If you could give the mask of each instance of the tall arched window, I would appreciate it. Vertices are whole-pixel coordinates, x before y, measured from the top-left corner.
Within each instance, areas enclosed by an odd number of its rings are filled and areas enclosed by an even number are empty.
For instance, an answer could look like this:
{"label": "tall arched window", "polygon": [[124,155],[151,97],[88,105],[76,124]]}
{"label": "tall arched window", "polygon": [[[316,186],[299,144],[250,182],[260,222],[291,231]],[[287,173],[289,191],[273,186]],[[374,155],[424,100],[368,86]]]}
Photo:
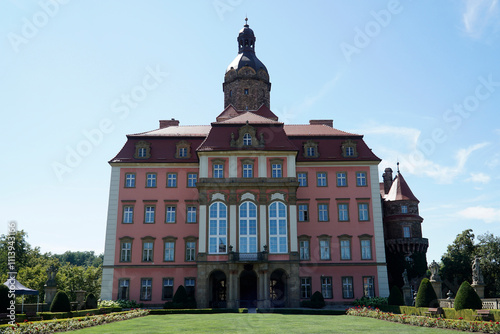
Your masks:
{"label": "tall arched window", "polygon": [[273,202],[269,207],[269,249],[270,253],[287,253],[287,222],[286,205],[281,202]]}
{"label": "tall arched window", "polygon": [[216,202],[210,205],[209,212],[209,254],[216,254],[227,253],[227,206],[221,202]]}
{"label": "tall arched window", "polygon": [[255,204],[251,202],[245,202],[240,205],[239,212],[239,253],[257,253],[257,208]]}

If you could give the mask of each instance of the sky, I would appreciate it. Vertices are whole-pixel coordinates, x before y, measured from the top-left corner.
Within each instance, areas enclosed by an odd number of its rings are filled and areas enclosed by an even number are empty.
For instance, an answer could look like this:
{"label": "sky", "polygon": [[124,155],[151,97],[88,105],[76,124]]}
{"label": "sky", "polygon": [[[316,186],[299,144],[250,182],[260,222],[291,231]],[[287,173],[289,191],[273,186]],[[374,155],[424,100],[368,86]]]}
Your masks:
{"label": "sky", "polygon": [[201,0],[197,1],[79,0],[1,0],[0,5],[0,133],[1,171],[0,190],[0,234],[7,234],[9,221],[16,221],[19,229],[28,233],[28,242],[43,252],[88,251],[103,253],[111,169],[108,162],[124,146],[126,135],[157,129],[158,120],[176,118],[183,125],[204,125],[214,121],[223,108],[222,82],[226,67],[237,54],[236,38],[246,16],[256,36],[256,54],[269,71],[272,84],[271,109],[286,124],[308,124],[310,119],[333,119],[335,128],[364,135],[365,142],[382,161],[379,166],[380,176],[387,166],[396,171],[396,163],[420,203],[423,235],[429,239],[428,262],[438,261],[459,233],[470,227],[476,236],[489,232],[500,237],[500,65],[500,6],[497,0],[455,1],[319,1]]}

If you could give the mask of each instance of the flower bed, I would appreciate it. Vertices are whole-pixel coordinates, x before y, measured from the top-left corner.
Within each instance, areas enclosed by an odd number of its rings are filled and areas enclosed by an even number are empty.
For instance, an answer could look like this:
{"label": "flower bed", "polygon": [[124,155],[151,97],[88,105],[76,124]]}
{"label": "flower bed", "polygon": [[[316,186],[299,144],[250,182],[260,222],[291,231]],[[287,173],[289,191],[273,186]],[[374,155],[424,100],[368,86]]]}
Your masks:
{"label": "flower bed", "polygon": [[407,324],[424,327],[430,327],[459,330],[464,331],[490,333],[500,333],[500,323],[491,321],[477,321],[455,320],[439,318],[433,318],[424,316],[420,316],[403,314],[396,314],[388,312],[381,312],[378,308],[374,309],[366,307],[358,307],[354,308],[347,309],[347,315],[357,316],[361,316]]}
{"label": "flower bed", "polygon": [[117,321],[126,320],[138,317],[149,315],[149,310],[135,309],[130,311],[92,316],[87,316],[78,318],[64,319],[60,319],[44,321],[17,323],[14,325],[2,325],[0,328],[0,333],[15,334],[34,333],[48,333],[61,332],[75,330],[113,322]]}

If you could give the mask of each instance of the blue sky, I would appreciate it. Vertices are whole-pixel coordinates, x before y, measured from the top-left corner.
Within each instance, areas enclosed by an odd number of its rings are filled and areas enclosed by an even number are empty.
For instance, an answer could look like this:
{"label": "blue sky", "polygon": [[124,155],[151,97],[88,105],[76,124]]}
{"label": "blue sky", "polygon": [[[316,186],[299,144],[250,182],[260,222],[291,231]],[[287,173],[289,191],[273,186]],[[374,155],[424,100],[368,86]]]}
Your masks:
{"label": "blue sky", "polygon": [[236,38],[246,16],[257,37],[256,53],[269,70],[272,84],[271,109],[286,123],[307,124],[310,119],[331,118],[338,129],[364,134],[367,143],[381,159],[380,174],[387,167],[395,168],[399,159],[401,172],[420,201],[423,232],[430,242],[427,261],[438,260],[458,233],[471,227],[477,236],[488,231],[500,236],[500,119],[498,108],[500,104],[500,10],[497,0],[457,1],[278,1],[224,0],[191,1],[3,0],[0,5],[0,86],[2,174],[0,200],[1,233],[7,233],[7,222],[14,220],[29,234],[28,242],[46,252],[61,253],[67,250],[92,250],[103,253],[111,166],[107,162],[120,150],[126,139],[125,135],[156,129],[160,119],[178,118],[182,125],[211,123],[223,108],[222,82],[226,67],[237,54]]}

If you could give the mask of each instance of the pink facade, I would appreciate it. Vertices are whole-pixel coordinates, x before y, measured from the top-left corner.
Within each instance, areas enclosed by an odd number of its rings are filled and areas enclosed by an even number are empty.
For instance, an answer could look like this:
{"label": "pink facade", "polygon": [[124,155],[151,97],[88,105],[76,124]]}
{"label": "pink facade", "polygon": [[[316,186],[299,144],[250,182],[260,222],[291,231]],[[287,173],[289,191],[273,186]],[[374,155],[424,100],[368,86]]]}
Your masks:
{"label": "pink facade", "polygon": [[[170,300],[179,286],[184,285],[199,307],[236,307],[247,306],[270,307],[298,307],[301,300],[308,300],[315,291],[321,291],[327,303],[345,303],[364,296],[388,296],[388,288],[382,216],[377,167],[380,161],[366,145],[361,135],[348,133],[332,128],[332,120],[313,120],[307,125],[284,125],[271,111],[268,104],[270,86],[267,68],[255,57],[253,32],[246,24],[239,34],[239,53],[226,72],[224,85],[225,109],[211,125],[181,126],[177,120],[160,121],[160,129],[128,136],[125,146],[110,162],[112,169],[102,291],[101,299],[128,298],[155,306]],[[265,92],[252,99],[251,92]],[[247,105],[243,111],[233,105]]]}

